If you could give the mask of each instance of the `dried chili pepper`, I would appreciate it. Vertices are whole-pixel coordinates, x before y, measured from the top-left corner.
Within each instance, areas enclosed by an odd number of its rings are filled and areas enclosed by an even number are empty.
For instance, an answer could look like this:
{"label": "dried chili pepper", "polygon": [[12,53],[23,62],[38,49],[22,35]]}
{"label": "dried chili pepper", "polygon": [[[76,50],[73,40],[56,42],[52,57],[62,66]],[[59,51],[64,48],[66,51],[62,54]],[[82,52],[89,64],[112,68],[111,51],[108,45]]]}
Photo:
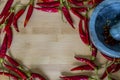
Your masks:
{"label": "dried chili pepper", "polygon": [[89,60],[88,59],[75,56],[75,59],[81,62],[83,62],[89,65],[91,68],[96,69],[97,69],[97,68],[96,64]]}
{"label": "dried chili pepper", "polygon": [[8,38],[6,33],[4,39],[0,48],[0,58],[4,58],[7,50],[7,46]]}
{"label": "dried chili pepper", "polygon": [[60,3],[59,1],[52,1],[54,2],[49,2],[37,3],[36,4],[41,7],[59,7]]}
{"label": "dried chili pepper", "polygon": [[37,79],[42,80],[46,80],[44,77],[39,74],[35,73],[31,73],[32,80],[33,79]]}
{"label": "dried chili pepper", "polygon": [[15,60],[11,57],[7,55],[4,56],[7,58],[8,62],[10,62],[13,66],[17,67],[21,65]]}
{"label": "dried chili pepper", "polygon": [[75,28],[73,24],[73,21],[71,17],[68,9],[64,6],[62,7],[62,11],[64,15],[64,16],[69,23],[72,27],[72,28],[76,29]]}
{"label": "dried chili pepper", "polygon": [[105,58],[111,61],[118,62],[120,62],[120,58],[113,58],[106,55],[102,53],[101,53]]}
{"label": "dried chili pepper", "polygon": [[72,11],[73,15],[74,14],[79,18],[83,20],[84,18],[84,16],[83,15],[79,13],[77,9],[72,7],[72,8],[69,9]]}
{"label": "dried chili pepper", "polygon": [[5,72],[0,72],[0,75],[2,75],[12,78],[14,80],[18,80],[18,77],[12,74]]}
{"label": "dried chili pepper", "polygon": [[77,75],[75,76],[71,76],[59,77],[63,80],[89,80],[89,76],[83,75]]}
{"label": "dried chili pepper", "polygon": [[25,74],[17,68],[11,66],[6,64],[4,64],[6,68],[14,72],[20,76],[23,80],[26,80],[27,78]]}
{"label": "dried chili pepper", "polygon": [[25,28],[32,15],[34,7],[34,0],[30,0],[30,2],[27,13],[24,23],[24,26]]}
{"label": "dried chili pepper", "polygon": [[8,13],[9,10],[14,0],[8,0],[7,2],[0,15],[0,19],[1,18]]}
{"label": "dried chili pepper", "polygon": [[54,13],[58,12],[58,8],[45,8],[47,7],[39,8],[35,7],[35,9],[40,10],[46,12]]}
{"label": "dried chili pepper", "polygon": [[6,33],[8,29],[11,25],[13,21],[14,16],[14,12],[12,12],[9,17],[8,16],[6,27],[5,25],[4,31],[6,31]]}
{"label": "dried chili pepper", "polygon": [[107,68],[104,72],[102,76],[99,78],[103,80],[108,74],[112,72],[112,69],[113,71],[116,66],[116,64],[112,63],[114,64],[112,64],[109,66]]}
{"label": "dried chili pepper", "polygon": [[79,66],[71,69],[71,71],[82,70],[95,70],[93,68],[88,65],[81,65],[83,66]]}
{"label": "dried chili pepper", "polygon": [[38,2],[53,2],[55,0],[38,0]]}
{"label": "dried chili pepper", "polygon": [[81,39],[84,44],[89,45],[89,42],[83,29],[83,24],[82,20],[80,20],[79,25],[79,34]]}
{"label": "dried chili pepper", "polygon": [[83,1],[73,0],[68,0],[69,2],[77,6],[83,6],[84,4],[84,2]]}
{"label": "dried chili pepper", "polygon": [[116,64],[116,66],[112,72],[113,73],[114,73],[120,70],[120,64]]}
{"label": "dried chili pepper", "polygon": [[92,51],[91,49],[92,53],[92,60],[96,60],[95,59],[97,55],[97,48],[93,45],[95,44],[91,44],[91,47]]}
{"label": "dried chili pepper", "polygon": [[23,8],[17,12],[14,17],[13,21],[13,25],[16,31],[19,32],[18,26],[17,22],[18,20],[25,11],[25,8]]}

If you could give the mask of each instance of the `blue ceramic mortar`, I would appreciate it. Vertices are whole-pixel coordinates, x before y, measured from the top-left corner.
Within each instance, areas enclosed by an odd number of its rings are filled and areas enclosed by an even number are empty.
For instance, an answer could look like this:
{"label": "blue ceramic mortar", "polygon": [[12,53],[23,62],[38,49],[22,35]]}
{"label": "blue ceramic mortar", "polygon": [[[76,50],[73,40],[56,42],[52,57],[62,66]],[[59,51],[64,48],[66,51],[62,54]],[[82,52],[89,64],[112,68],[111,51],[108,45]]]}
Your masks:
{"label": "blue ceramic mortar", "polygon": [[97,6],[94,10],[92,14],[90,19],[89,26],[90,37],[93,43],[98,49],[98,50],[107,55],[111,57],[120,58],[120,43],[118,43],[114,45],[112,45],[112,46],[105,43],[104,38],[105,36],[103,35],[104,29],[104,24],[105,26],[107,22],[107,26],[108,24],[110,28],[109,32],[110,34],[115,40],[120,41],[120,0],[105,0]]}

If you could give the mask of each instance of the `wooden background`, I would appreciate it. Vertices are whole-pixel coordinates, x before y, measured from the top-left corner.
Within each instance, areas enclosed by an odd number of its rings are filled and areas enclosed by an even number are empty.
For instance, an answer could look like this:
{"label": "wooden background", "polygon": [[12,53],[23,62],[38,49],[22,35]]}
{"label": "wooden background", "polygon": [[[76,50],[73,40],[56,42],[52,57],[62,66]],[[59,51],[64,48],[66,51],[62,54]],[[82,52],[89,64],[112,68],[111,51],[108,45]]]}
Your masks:
{"label": "wooden background", "polygon": [[[61,13],[48,13],[35,10],[26,28],[23,27],[23,23],[26,15],[26,13],[21,17],[18,24],[19,24],[20,31],[18,34],[13,28],[14,32],[14,36],[12,45],[10,50],[14,58],[16,59],[28,67],[34,72],[37,72],[46,77],[47,75],[47,79],[50,80],[60,80],[59,77],[60,76],[66,74],[64,75],[81,74],[85,74],[87,73],[81,72],[70,72],[70,69],[81,64],[73,58],[76,55],[88,56],[90,55],[90,51],[88,46],[84,45],[81,41],[79,37],[78,28],[77,24],[78,26],[79,19],[71,14],[73,18],[75,25],[76,29],[75,30],[71,28],[71,27],[64,19],[64,22],[63,22],[61,17]],[[100,54],[98,54],[98,62],[102,63],[101,64],[105,63],[105,62],[104,58],[100,57]],[[4,2],[0,3],[0,10],[2,10],[4,3],[5,0],[2,1]],[[88,71],[87,75],[89,73]]]}

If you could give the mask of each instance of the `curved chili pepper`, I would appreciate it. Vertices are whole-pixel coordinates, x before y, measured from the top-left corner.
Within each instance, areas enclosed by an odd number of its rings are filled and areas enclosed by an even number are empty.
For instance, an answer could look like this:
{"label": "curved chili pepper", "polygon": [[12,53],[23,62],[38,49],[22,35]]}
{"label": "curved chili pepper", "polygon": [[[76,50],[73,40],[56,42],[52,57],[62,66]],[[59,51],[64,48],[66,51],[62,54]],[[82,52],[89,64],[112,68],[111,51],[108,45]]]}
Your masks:
{"label": "curved chili pepper", "polygon": [[91,68],[96,69],[97,69],[97,68],[96,64],[89,60],[88,59],[75,56],[75,59],[81,62],[83,62],[89,65]]}
{"label": "curved chili pepper", "polygon": [[25,11],[25,8],[24,8],[20,10],[15,14],[13,21],[13,24],[16,31],[19,32],[18,26],[17,22],[18,20]]}
{"label": "curved chili pepper", "polygon": [[32,0],[28,8],[27,14],[24,22],[24,26],[25,28],[32,15],[34,7],[34,0]]}
{"label": "curved chili pepper", "polygon": [[7,2],[0,15],[0,19],[1,18],[8,13],[9,10],[14,0],[8,0]]}
{"label": "curved chili pepper", "polygon": [[6,27],[5,25],[4,31],[6,31],[6,33],[8,29],[11,25],[13,21],[14,16],[14,12],[12,12],[9,17],[8,16]]}
{"label": "curved chili pepper", "polygon": [[0,48],[0,58],[4,58],[7,50],[7,46],[8,42],[7,44],[8,40],[7,34],[6,33],[4,39]]}
{"label": "curved chili pepper", "polygon": [[89,76],[83,75],[77,75],[75,76],[71,76],[59,77],[63,80],[89,80]]}
{"label": "curved chili pepper", "polygon": [[0,75],[4,75],[13,79],[14,80],[18,80],[18,77],[12,74],[5,72],[0,72]]}
{"label": "curved chili pepper", "polygon": [[44,8],[39,8],[35,7],[35,9],[40,10],[46,12],[54,13],[58,12],[58,9],[53,7],[52,9],[52,7],[50,8],[42,7]]}
{"label": "curved chili pepper", "polygon": [[81,65],[83,66],[79,66],[71,69],[71,71],[82,70],[95,70],[93,68],[88,65]]}
{"label": "curved chili pepper", "polygon": [[84,18],[84,16],[79,13],[77,9],[72,7],[72,8],[69,9],[72,11],[73,15],[74,14],[79,18],[83,20]]}
{"label": "curved chili pepper", "polygon": [[95,59],[97,55],[97,49],[94,45],[93,43],[91,47],[92,47],[92,60],[96,60]]}
{"label": "curved chili pepper", "polygon": [[69,2],[77,6],[83,6],[84,5],[83,1],[73,0],[68,0]]}
{"label": "curved chili pepper", "polygon": [[43,80],[47,80],[39,74],[35,73],[31,73],[31,74],[32,79],[36,79]]}
{"label": "curved chili pepper", "polygon": [[4,64],[6,68],[7,68],[12,71],[19,75],[23,80],[26,80],[27,78],[25,74],[17,68],[10,66],[11,65]]}
{"label": "curved chili pepper", "polygon": [[7,58],[8,62],[9,62],[16,67],[20,66],[20,64],[11,57],[7,55],[4,56]]}
{"label": "curved chili pepper", "polygon": [[10,48],[13,38],[12,28],[10,27],[9,27],[6,32],[8,38],[7,47]]}
{"label": "curved chili pepper", "polygon": [[84,44],[89,45],[89,42],[84,31],[83,30],[83,24],[82,20],[80,20],[79,25],[79,34],[81,39]]}
{"label": "curved chili pepper", "polygon": [[101,53],[105,58],[111,61],[120,62],[120,58],[113,58],[106,55],[102,53]]}
{"label": "curved chili pepper", "polygon": [[116,64],[116,66],[112,72],[113,73],[114,73],[120,70],[120,64]]}
{"label": "curved chili pepper", "polygon": [[52,1],[54,2],[49,2],[37,3],[36,4],[41,7],[59,7],[60,3],[59,1]]}
{"label": "curved chili pepper", "polygon": [[64,6],[62,7],[62,11],[64,15],[64,16],[69,23],[72,27],[72,28],[76,29],[75,28],[73,24],[73,21],[71,17],[68,9]]}
{"label": "curved chili pepper", "polygon": [[112,64],[109,66],[107,68],[104,72],[102,76],[99,78],[102,80],[110,73],[112,72],[112,69],[113,71],[116,66],[116,64],[112,63],[114,64]]}

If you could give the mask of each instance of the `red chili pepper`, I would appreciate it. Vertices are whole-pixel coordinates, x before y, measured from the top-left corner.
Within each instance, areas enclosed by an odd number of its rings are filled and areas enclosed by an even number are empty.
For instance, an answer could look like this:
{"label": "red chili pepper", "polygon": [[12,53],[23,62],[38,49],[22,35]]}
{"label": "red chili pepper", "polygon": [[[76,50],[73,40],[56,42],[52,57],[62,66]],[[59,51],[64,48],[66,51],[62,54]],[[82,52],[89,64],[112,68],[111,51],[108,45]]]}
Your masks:
{"label": "red chili pepper", "polygon": [[97,68],[96,64],[89,60],[88,59],[75,56],[75,59],[81,62],[83,62],[90,66],[91,68],[96,69],[97,69]]}
{"label": "red chili pepper", "polygon": [[18,77],[12,74],[5,72],[0,72],[0,75],[2,75],[12,78],[14,80],[18,80]]}
{"label": "red chili pepper", "polygon": [[77,9],[72,7],[71,10],[73,14],[74,14],[79,18],[83,20],[84,18],[84,16],[79,13]]}
{"label": "red chili pepper", "polygon": [[59,77],[63,80],[89,80],[89,76],[83,75],[77,75],[75,76],[71,76]]}
{"label": "red chili pepper", "polygon": [[84,44],[89,45],[89,42],[84,31],[83,30],[83,24],[82,20],[80,20],[79,25],[79,34],[81,39]]}
{"label": "red chili pepper", "polygon": [[12,28],[10,27],[9,27],[6,32],[8,38],[7,47],[10,48],[13,38]]}
{"label": "red chili pepper", "polygon": [[7,44],[8,40],[7,34],[6,33],[4,39],[0,48],[0,58],[4,58],[7,50],[7,46],[8,42]]}
{"label": "red chili pepper", "polygon": [[7,58],[8,62],[10,62],[13,66],[17,67],[21,65],[15,60],[11,57],[7,55],[4,56]]}
{"label": "red chili pepper", "polygon": [[43,7],[59,7],[60,3],[59,1],[52,1],[54,2],[49,2],[37,3],[38,6]]}
{"label": "red chili pepper", "polygon": [[103,74],[103,75],[99,78],[103,80],[108,74],[112,72],[112,69],[113,71],[116,66],[117,65],[113,63],[112,65],[111,63],[110,67],[109,65]]}
{"label": "red chili pepper", "polygon": [[16,31],[19,32],[18,26],[17,22],[18,20],[25,11],[25,8],[24,8],[20,10],[15,14],[13,21],[13,24]]}
{"label": "red chili pepper", "polygon": [[76,8],[76,10],[80,12],[84,12],[88,11],[88,8],[86,7],[82,7],[80,8]]}
{"label": "red chili pepper", "polygon": [[82,70],[95,70],[93,68],[88,65],[81,65],[83,66],[79,66],[71,69],[71,71]]}
{"label": "red chili pepper", "polygon": [[32,0],[28,8],[27,14],[24,22],[24,26],[25,28],[32,15],[34,7],[34,0]]}
{"label": "red chili pepper", "polygon": [[40,10],[46,12],[54,13],[58,12],[58,8],[49,8],[43,7],[45,8],[39,8],[35,7],[35,9]]}
{"label": "red chili pepper", "polygon": [[7,2],[0,15],[0,19],[1,18],[8,13],[9,10],[14,0],[8,0]]}
{"label": "red chili pepper", "polygon": [[42,80],[46,80],[44,77],[39,74],[35,73],[32,73],[31,75],[32,79],[37,79]]}
{"label": "red chili pepper", "polygon": [[120,58],[113,58],[106,55],[102,53],[101,53],[105,58],[111,61],[120,62]]}
{"label": "red chili pepper", "polygon": [[92,60],[96,60],[95,59],[97,55],[97,49],[94,45],[93,43],[91,47],[92,49]]}
{"label": "red chili pepper", "polygon": [[42,2],[40,1],[45,2],[53,2],[55,0],[38,0],[38,2]]}
{"label": "red chili pepper", "polygon": [[7,68],[12,71],[19,75],[23,80],[26,80],[27,78],[25,74],[17,68],[10,66],[11,65],[4,64],[6,68]]}
{"label": "red chili pepper", "polygon": [[114,73],[120,70],[120,64],[116,64],[116,66],[112,72],[113,73]]}
{"label": "red chili pepper", "polygon": [[13,21],[14,16],[14,12],[12,12],[9,17],[8,16],[6,27],[5,25],[4,31],[6,31],[6,33],[8,29],[11,25]]}
{"label": "red chili pepper", "polygon": [[68,9],[64,6],[62,7],[62,11],[64,15],[64,16],[69,23],[72,27],[72,28],[76,29],[75,28],[73,24],[73,21],[71,17]]}
{"label": "red chili pepper", "polygon": [[6,16],[5,14],[1,22],[0,23],[1,24],[3,24],[7,18],[10,14],[10,12],[9,10],[6,14]]}
{"label": "red chili pepper", "polygon": [[68,0],[69,2],[77,6],[83,6],[84,5],[83,1],[73,0]]}

